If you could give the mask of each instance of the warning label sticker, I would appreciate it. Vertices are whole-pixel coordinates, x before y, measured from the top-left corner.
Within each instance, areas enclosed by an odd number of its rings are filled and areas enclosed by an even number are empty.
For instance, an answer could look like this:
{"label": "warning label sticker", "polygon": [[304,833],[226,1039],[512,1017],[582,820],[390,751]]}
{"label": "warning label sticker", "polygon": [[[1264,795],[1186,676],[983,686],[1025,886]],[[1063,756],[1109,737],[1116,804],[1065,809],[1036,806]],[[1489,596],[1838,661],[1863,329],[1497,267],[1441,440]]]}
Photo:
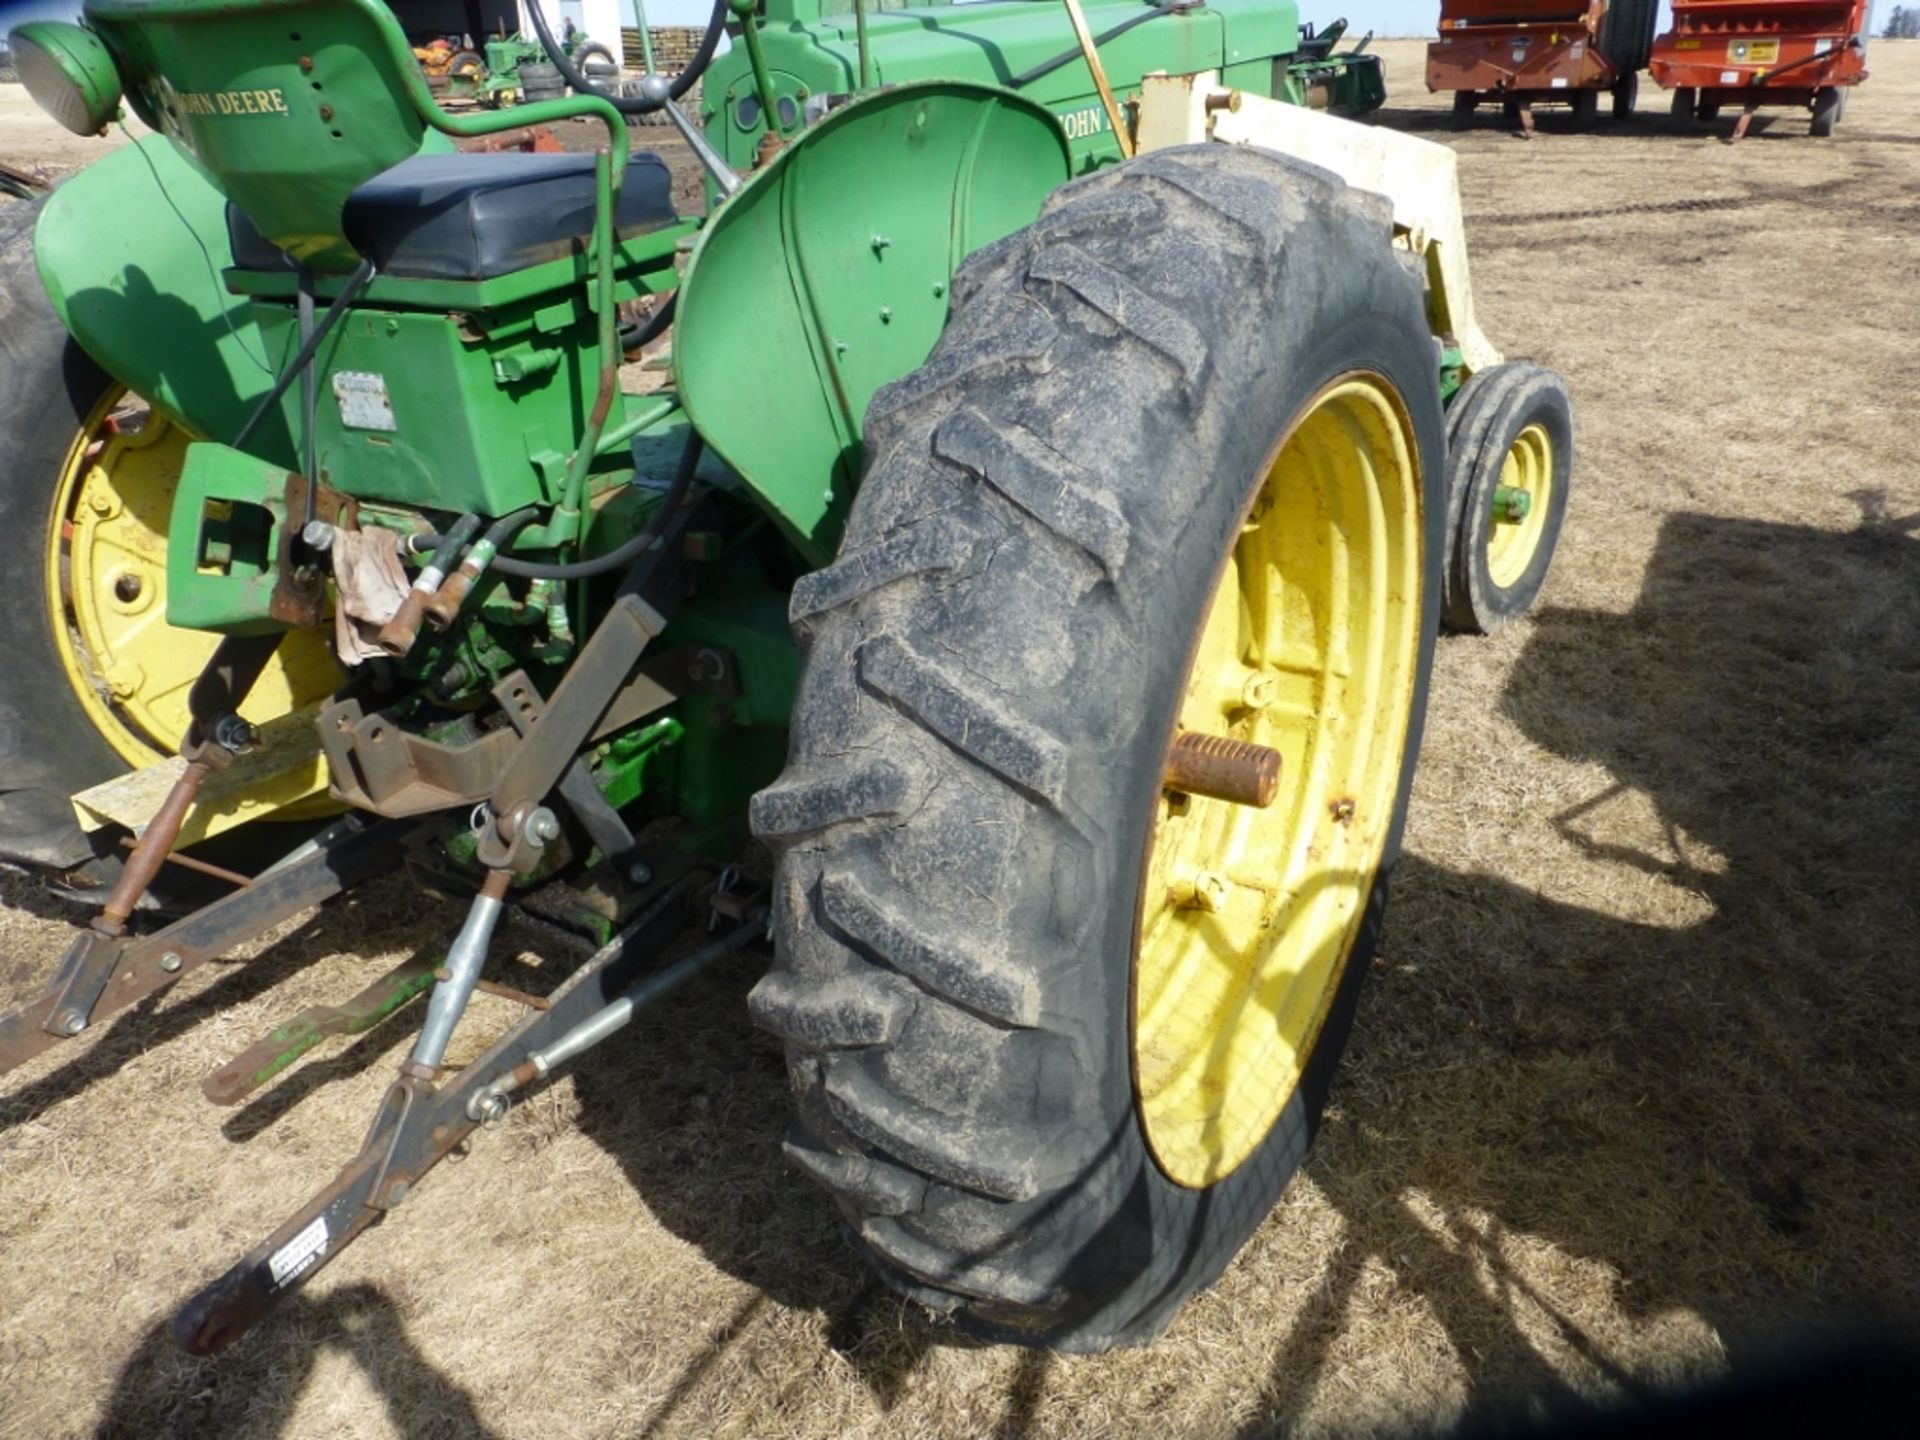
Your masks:
{"label": "warning label sticker", "polygon": [[311,1267],[325,1254],[329,1240],[329,1234],[324,1216],[318,1216],[269,1258],[269,1269],[275,1291],[282,1289]]}
{"label": "warning label sticker", "polygon": [[1758,65],[1775,63],[1779,53],[1779,41],[1775,39],[1761,40],[1740,40],[1730,42],[1728,48],[1728,60],[1733,63]]}

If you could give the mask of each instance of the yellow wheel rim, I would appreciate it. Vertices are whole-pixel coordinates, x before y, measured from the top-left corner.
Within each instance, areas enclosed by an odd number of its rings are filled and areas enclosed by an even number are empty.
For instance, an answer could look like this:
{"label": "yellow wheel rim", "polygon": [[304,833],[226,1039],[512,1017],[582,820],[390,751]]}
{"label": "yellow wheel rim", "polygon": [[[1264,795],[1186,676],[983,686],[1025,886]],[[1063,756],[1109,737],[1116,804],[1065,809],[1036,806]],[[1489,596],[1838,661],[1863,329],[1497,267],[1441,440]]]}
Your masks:
{"label": "yellow wheel rim", "polygon": [[1423,556],[1418,452],[1409,420],[1389,382],[1358,374],[1336,382],[1311,400],[1271,456],[1196,640],[1177,728],[1225,735],[1276,748],[1284,758],[1279,797],[1267,809],[1163,792],[1145,865],[1134,968],[1133,1053],[1135,1083],[1148,1142],[1164,1173],[1183,1186],[1204,1187],[1231,1175],[1270,1131],[1298,1084],[1350,954],[1387,838],[1399,787],[1420,653]]}
{"label": "yellow wheel rim", "polygon": [[[187,695],[219,637],[169,626],[165,621],[167,527],[190,438],[164,416],[121,390],[106,395],[76,435],[58,481],[47,545],[48,608],[63,669],[86,715],[128,766],[139,769],[176,753],[188,725]],[[324,636],[316,632],[290,634],[241,709],[258,726],[330,695],[341,679]],[[279,812],[289,819],[338,809],[323,797]]]}
{"label": "yellow wheel rim", "polygon": [[1511,588],[1526,572],[1539,549],[1552,496],[1554,455],[1551,437],[1541,423],[1528,424],[1515,439],[1502,461],[1500,487],[1527,494],[1527,514],[1517,522],[1504,518],[1498,505],[1490,522],[1487,540],[1488,575],[1499,589]]}

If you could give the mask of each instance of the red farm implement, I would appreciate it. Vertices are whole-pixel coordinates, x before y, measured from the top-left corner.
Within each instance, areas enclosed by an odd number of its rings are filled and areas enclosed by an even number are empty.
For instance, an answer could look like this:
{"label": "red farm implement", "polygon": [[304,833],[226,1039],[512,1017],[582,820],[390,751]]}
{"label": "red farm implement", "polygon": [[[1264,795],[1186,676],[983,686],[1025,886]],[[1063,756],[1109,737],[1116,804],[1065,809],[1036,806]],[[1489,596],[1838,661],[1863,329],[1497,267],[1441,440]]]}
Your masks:
{"label": "red farm implement", "polygon": [[1611,95],[1613,117],[1624,118],[1634,108],[1638,70],[1646,63],[1655,23],[1656,0],[1442,0],[1438,38],[1428,45],[1427,82],[1430,91],[1453,91],[1456,123],[1463,125],[1481,102],[1495,101],[1531,135],[1533,105],[1542,101],[1568,104],[1579,127],[1593,123],[1602,91]]}
{"label": "red farm implement", "polygon": [[1712,121],[1725,108],[1741,107],[1731,138],[1742,139],[1755,111],[1762,106],[1806,108],[1811,114],[1811,134],[1830,137],[1843,112],[1848,89],[1866,79],[1865,48],[1868,0],[1676,0],[1673,28],[1655,42],[1648,67],[1657,83],[1673,92],[1672,113],[1676,126],[1690,130],[1697,121]]}

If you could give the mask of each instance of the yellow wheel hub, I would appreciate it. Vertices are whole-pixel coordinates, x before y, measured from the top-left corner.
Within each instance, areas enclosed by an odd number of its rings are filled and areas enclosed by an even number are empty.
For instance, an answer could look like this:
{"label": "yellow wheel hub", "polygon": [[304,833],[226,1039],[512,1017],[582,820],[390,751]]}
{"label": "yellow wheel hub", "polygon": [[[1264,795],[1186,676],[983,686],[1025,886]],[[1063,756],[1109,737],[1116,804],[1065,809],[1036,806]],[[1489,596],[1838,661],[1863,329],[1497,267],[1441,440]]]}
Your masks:
{"label": "yellow wheel hub", "polygon": [[1345,967],[1384,848],[1400,783],[1419,656],[1423,565],[1418,451],[1407,416],[1388,381],[1357,374],[1318,394],[1289,428],[1262,478],[1196,640],[1178,727],[1271,746],[1284,757],[1277,800],[1265,810],[1200,796],[1163,793],[1145,866],[1134,969],[1134,1076],[1147,1139],[1164,1173],[1183,1186],[1206,1187],[1234,1172],[1269,1132],[1298,1084]]}
{"label": "yellow wheel hub", "polygon": [[[129,767],[142,768],[175,753],[188,725],[187,696],[219,637],[169,626],[165,621],[167,528],[190,437],[167,419],[124,392],[109,393],[78,433],[59,478],[47,548],[48,606],[63,667],[83,710]],[[319,631],[290,634],[241,709],[257,726],[328,697],[339,682],[339,673],[325,638]],[[325,813],[310,803],[292,813]]]}
{"label": "yellow wheel hub", "polygon": [[1487,536],[1489,577],[1502,590],[1510,588],[1525,574],[1539,548],[1552,496],[1554,456],[1552,440],[1544,426],[1537,423],[1524,427],[1503,458],[1499,484],[1502,489],[1526,494],[1527,513],[1517,521],[1506,518],[1497,505]]}

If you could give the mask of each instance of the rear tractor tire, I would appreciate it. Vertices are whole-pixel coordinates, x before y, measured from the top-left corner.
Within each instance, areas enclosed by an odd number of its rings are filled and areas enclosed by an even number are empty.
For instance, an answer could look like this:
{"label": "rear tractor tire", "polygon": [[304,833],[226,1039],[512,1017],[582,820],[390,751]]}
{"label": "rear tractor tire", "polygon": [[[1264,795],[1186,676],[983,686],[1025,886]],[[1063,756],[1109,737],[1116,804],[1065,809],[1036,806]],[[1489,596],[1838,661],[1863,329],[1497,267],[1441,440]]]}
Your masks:
{"label": "rear tractor tire", "polygon": [[[0,652],[7,660],[0,695],[0,858],[60,871],[93,866],[95,846],[77,826],[68,797],[82,789],[175,753],[187,725],[186,692],[216,645],[215,637],[165,626],[165,536],[187,442],[185,432],[126,392],[73,342],[47,300],[34,265],[33,235],[39,204],[16,204],[0,212],[0,530],[14,538],[15,550],[0,571]],[[291,637],[256,687],[243,712],[258,724],[330,693],[340,678],[323,635]]]}
{"label": "rear tractor tire", "polygon": [[449,95],[454,98],[470,99],[478,97],[480,89],[486,82],[488,74],[484,60],[478,53],[471,50],[462,50],[452,55],[445,71]]}
{"label": "rear tractor tire", "polygon": [[[809,658],[794,712],[788,769],[753,805],[754,828],[776,853],[776,965],[752,994],[753,1017],[784,1040],[799,1116],[786,1150],[831,1195],[866,1260],[896,1289],[1002,1339],[1081,1351],[1149,1340],[1241,1247],[1304,1160],[1378,935],[1425,712],[1444,538],[1443,423],[1421,289],[1394,257],[1385,207],[1320,170],[1258,151],[1218,145],[1156,152],[1060,189],[1034,225],[973,255],[954,279],[951,321],[924,368],[879,392],[867,414],[867,469],[836,563],[797,584],[791,614]],[[1169,751],[1232,741],[1279,752],[1278,790],[1267,807],[1168,788]]]}
{"label": "rear tractor tire", "polygon": [[1445,570],[1445,628],[1454,633],[1492,634],[1531,607],[1542,589],[1555,554],[1571,492],[1574,452],[1571,404],[1564,382],[1553,371],[1531,364],[1509,362],[1473,375],[1455,398],[1447,415],[1450,543]]}

